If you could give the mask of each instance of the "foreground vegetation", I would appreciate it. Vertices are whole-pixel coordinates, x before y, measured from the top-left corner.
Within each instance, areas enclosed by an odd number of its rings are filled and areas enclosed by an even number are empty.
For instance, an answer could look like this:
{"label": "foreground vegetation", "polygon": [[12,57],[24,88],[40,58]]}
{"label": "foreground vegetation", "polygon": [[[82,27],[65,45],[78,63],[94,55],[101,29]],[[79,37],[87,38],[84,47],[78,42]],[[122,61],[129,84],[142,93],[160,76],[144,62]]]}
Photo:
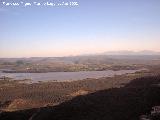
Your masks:
{"label": "foreground vegetation", "polygon": [[[0,119],[3,120],[140,120],[145,119],[141,117],[144,117],[148,120],[159,120],[159,113],[155,114],[151,114],[152,107],[156,106],[160,106],[160,76],[148,76],[144,77],[140,77],[133,80],[126,84],[125,85],[118,88],[112,88],[113,86],[108,87],[109,88],[110,89],[100,90],[94,90],[96,89],[105,87],[106,89],[107,87],[103,85],[104,84],[106,84],[104,80],[102,84],[101,83],[102,82],[97,82],[98,84],[93,83],[86,85],[86,89],[83,88],[86,92],[89,88],[96,91],[95,92],[87,93],[83,91],[82,94],[76,94],[81,96],[77,96],[70,100],[64,102],[58,105],[51,107],[53,106],[40,107],[31,109],[12,112],[1,112],[0,115]],[[127,81],[123,78],[125,77],[120,77],[121,81]],[[61,83],[61,88],[65,88],[65,85],[63,86],[64,83]],[[48,93],[53,95],[56,96],[54,92],[54,95],[52,92],[48,91]],[[77,83],[73,83],[74,85],[72,90],[77,88],[78,87],[74,88],[74,86]],[[81,86],[82,88],[83,84],[82,82],[82,86],[78,83],[80,89]],[[69,89],[69,85],[71,87],[68,82],[67,86]],[[38,96],[34,93],[35,94],[31,97]],[[114,78],[118,83],[118,79]],[[46,97],[48,97],[48,94],[46,94]],[[48,98],[46,99],[50,99],[52,98]],[[93,86],[98,85],[95,87]]]}
{"label": "foreground vegetation", "polygon": [[[119,60],[114,65],[115,59],[110,62],[105,63],[104,59],[86,62],[86,58],[82,63],[82,58],[80,61],[73,64],[71,58],[64,58],[61,61],[64,65],[62,63],[62,71],[65,67],[68,69],[72,69],[71,65],[83,65],[90,65],[90,69],[92,68],[97,69],[96,65],[103,66],[109,66],[113,69],[115,66],[115,70],[122,69],[132,69],[129,67],[124,67],[129,65],[134,66],[133,69],[138,68],[147,68],[149,71],[142,71],[130,74],[120,75],[112,77],[103,78],[95,79],[87,79],[78,81],[54,82],[41,82],[37,83],[29,84],[25,82],[27,80],[15,80],[5,77],[5,79],[2,77],[0,81],[0,120],[140,120],[138,119],[145,120],[159,120],[159,113],[155,115],[151,114],[152,109],[156,106],[160,106],[160,67],[159,60],[155,59],[156,60],[150,59],[147,61],[143,61],[143,59],[138,61],[132,60]],[[33,60],[26,61],[26,59],[22,61],[12,60],[7,63],[0,60],[0,69],[7,69],[16,70],[13,72],[27,72],[23,69],[29,66],[37,68],[37,72],[41,72],[38,66],[45,67],[44,68],[48,65],[59,70],[55,66],[51,66],[56,62],[51,63],[50,59],[45,60],[40,58],[40,62],[37,62],[37,57],[36,60],[32,59]],[[75,66],[76,70],[75,71],[79,70],[79,68]],[[51,70],[50,67],[46,72]],[[28,72],[35,72],[34,70]],[[67,68],[65,65],[69,65]],[[11,72],[13,71],[5,71],[7,72]],[[44,69],[41,71],[44,72]]]}
{"label": "foreground vegetation", "polygon": [[69,100],[78,95],[81,95],[91,93],[96,91],[101,90],[112,88],[118,88],[123,86],[127,83],[136,78],[142,77],[145,74],[149,74],[147,73],[143,73],[136,72],[138,73],[122,75],[112,77],[96,79],[88,79],[77,81],[67,82],[44,82],[29,84],[25,84],[24,81],[18,80],[20,81],[8,80],[0,80],[0,94],[1,110],[10,111],[32,108],[37,107],[41,107],[51,105],[55,105],[64,102],[64,101]]}

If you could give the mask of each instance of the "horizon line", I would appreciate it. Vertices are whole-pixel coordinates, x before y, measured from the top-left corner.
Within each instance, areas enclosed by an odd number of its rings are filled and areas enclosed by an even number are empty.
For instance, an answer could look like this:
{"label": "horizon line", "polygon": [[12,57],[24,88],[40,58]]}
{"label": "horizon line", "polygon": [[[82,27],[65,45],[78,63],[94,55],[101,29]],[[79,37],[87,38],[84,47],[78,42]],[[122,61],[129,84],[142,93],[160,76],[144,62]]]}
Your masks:
{"label": "horizon line", "polygon": [[[72,57],[87,56],[91,56],[102,55],[107,55],[105,56],[109,55],[107,56],[112,55],[119,56],[117,55],[122,55],[126,56],[124,55],[128,56],[126,55],[131,56],[141,56],[145,55],[152,56],[152,55],[154,56],[158,56],[160,55],[160,51],[146,50],[135,51],[129,50],[117,50],[115,51],[109,51],[98,53],[88,53],[73,55],[56,56],[33,56],[25,57],[27,56],[17,57],[0,57],[0,59],[3,59],[8,58],[12,59],[16,58],[14,59],[19,58],[55,58],[68,57]],[[117,53],[120,52],[132,52],[127,54],[128,53],[123,54],[125,53],[121,54],[123,53]],[[150,53],[144,53],[144,54],[140,52],[152,52],[152,54]],[[113,52],[114,53],[109,53],[109,52]]]}

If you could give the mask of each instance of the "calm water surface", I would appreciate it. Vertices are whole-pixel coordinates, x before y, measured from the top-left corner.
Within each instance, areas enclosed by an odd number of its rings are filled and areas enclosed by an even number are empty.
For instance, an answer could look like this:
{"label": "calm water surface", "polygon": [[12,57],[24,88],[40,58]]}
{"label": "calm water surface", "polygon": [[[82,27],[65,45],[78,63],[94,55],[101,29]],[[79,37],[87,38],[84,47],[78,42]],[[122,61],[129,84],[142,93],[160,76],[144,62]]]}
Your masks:
{"label": "calm water surface", "polygon": [[16,80],[19,80],[30,79],[34,82],[43,81],[58,80],[56,81],[74,80],[80,80],[88,78],[94,78],[109,77],[113,77],[115,75],[120,75],[128,73],[135,73],[137,71],[142,71],[140,70],[120,70],[118,71],[108,70],[106,71],[88,71],[72,72],[57,72],[41,73],[2,73],[2,71],[0,71],[0,77],[4,76],[12,78]]}

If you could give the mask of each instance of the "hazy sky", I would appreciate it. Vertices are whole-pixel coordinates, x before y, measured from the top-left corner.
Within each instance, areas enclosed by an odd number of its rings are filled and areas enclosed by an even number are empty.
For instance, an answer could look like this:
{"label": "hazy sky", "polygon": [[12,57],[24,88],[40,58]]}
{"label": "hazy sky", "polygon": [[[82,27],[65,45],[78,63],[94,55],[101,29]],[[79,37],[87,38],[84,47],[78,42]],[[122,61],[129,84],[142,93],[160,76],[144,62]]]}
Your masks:
{"label": "hazy sky", "polygon": [[[53,7],[49,6],[30,6],[26,7],[20,6],[6,6],[1,3],[4,2],[13,2],[12,0],[1,0],[0,7],[0,57],[15,57],[48,56],[59,56],[74,55],[92,53],[98,53],[107,51],[128,50],[132,50],[136,51],[143,50],[149,50],[160,51],[160,0],[72,0],[78,2],[79,6],[72,7],[70,6]],[[38,2],[52,2],[52,0],[14,0],[14,2]],[[60,3],[63,1],[61,0],[53,0]],[[63,0],[65,2],[69,2],[67,0]]]}

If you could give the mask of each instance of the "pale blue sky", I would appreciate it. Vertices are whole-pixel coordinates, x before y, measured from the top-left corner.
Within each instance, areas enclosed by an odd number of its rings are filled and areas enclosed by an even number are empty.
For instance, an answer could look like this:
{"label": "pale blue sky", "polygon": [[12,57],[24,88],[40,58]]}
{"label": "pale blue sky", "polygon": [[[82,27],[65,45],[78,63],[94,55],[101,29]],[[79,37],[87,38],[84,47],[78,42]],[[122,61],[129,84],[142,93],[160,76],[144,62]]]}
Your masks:
{"label": "pale blue sky", "polygon": [[[73,0],[78,2],[80,6],[70,7],[50,7],[45,6],[37,7],[33,6],[24,8],[26,7],[18,6],[20,7],[5,6],[2,4],[3,0],[1,0],[0,7],[0,57],[15,57],[48,56],[58,56],[75,55],[91,53],[99,53],[107,51],[128,50],[132,50],[136,51],[143,50],[149,50],[160,51],[160,1],[158,0]],[[15,0],[14,3],[21,0]],[[54,0],[58,2],[63,0]],[[27,0],[27,2],[31,2],[31,0]],[[8,2],[13,2],[10,0],[8,0]]]}

